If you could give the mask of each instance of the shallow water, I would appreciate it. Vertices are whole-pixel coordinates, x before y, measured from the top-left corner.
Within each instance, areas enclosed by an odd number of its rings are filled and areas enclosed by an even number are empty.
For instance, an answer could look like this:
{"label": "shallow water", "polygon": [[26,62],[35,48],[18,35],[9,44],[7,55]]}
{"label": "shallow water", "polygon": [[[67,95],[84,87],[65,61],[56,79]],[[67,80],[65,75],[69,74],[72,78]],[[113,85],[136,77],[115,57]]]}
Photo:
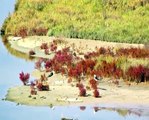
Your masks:
{"label": "shallow water", "polygon": [[[76,120],[100,120],[98,119],[105,120],[149,120],[149,108],[145,108],[141,109],[142,108],[124,109],[120,109],[105,107],[100,107],[105,105],[87,106],[80,106],[82,107],[76,106],[71,106],[59,107],[57,106],[52,108],[48,107],[38,107],[21,105],[17,105],[17,103],[7,102],[9,101],[3,101],[2,98],[4,98],[7,92],[8,88],[18,85],[19,85],[23,84],[18,80],[18,75],[20,71],[31,72],[34,68],[34,63],[25,59],[16,54],[12,54],[12,50],[7,50],[8,47],[5,47],[0,38],[0,90],[0,119],[3,120],[28,120],[26,119],[32,120],[36,119],[37,120],[42,120],[40,119],[47,120],[59,120],[63,117],[70,118],[72,118]],[[9,12],[13,12],[14,4],[15,4],[15,0],[1,0],[0,7],[0,26],[1,26],[5,18],[8,16]]]}

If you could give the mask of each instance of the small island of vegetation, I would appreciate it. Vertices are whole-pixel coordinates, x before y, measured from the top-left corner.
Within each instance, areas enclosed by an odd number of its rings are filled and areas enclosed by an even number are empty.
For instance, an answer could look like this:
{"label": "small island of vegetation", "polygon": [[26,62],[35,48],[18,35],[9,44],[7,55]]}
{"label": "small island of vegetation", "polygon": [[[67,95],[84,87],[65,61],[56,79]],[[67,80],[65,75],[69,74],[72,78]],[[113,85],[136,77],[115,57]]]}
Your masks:
{"label": "small island of vegetation", "polygon": [[[15,12],[6,19],[3,25],[2,30],[5,35],[8,36],[8,40],[12,47],[19,51],[23,52],[32,57],[36,57],[35,66],[35,71],[32,73],[27,73],[21,72],[19,76],[20,80],[23,82],[24,86],[19,86],[9,89],[6,99],[23,104],[36,105],[56,105],[79,104],[119,103],[122,104],[148,104],[149,99],[147,94],[148,90],[149,74],[149,50],[148,46],[149,40],[149,29],[148,25],[149,21],[148,17],[149,13],[149,4],[148,0],[127,0],[123,1],[119,0],[41,0],[18,0],[15,7]],[[37,79],[29,80],[30,75],[34,76]]]}

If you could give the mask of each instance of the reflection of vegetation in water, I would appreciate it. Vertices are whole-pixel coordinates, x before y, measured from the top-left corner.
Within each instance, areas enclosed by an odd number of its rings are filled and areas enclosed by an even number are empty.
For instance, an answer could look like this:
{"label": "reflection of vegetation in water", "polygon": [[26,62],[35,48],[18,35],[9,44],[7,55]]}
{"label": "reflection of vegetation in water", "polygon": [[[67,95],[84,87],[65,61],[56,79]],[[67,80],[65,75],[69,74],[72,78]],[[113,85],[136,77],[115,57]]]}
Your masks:
{"label": "reflection of vegetation in water", "polygon": [[[102,110],[113,111],[117,112],[120,116],[124,117],[131,114],[138,116],[142,116],[140,115],[142,114],[140,110],[134,109],[129,109],[119,108],[115,108],[101,107],[93,107],[94,112],[97,112]],[[81,106],[80,105],[80,110],[83,110],[81,108],[83,107]],[[86,108],[85,105],[84,107]],[[85,109],[84,108],[84,110],[85,110]]]}
{"label": "reflection of vegetation in water", "polygon": [[12,48],[10,43],[5,41],[4,39],[5,39],[4,37],[3,42],[4,46],[5,46],[10,54],[16,56],[14,57],[21,58],[27,60],[34,60],[35,58],[31,56],[29,56],[29,55],[16,50]]}
{"label": "reflection of vegetation in water", "polygon": [[86,106],[80,106],[80,110],[83,111],[86,109]]}
{"label": "reflection of vegetation in water", "polygon": [[129,114],[129,110],[128,109],[124,109],[120,108],[122,109],[116,108],[100,108],[103,109],[110,111],[116,111],[119,115],[124,117],[125,116]]}
{"label": "reflection of vegetation in water", "polygon": [[119,115],[123,116],[123,117],[127,115],[129,111],[126,109],[119,109],[115,110],[117,111]]}
{"label": "reflection of vegetation in water", "polygon": [[134,110],[135,109],[131,109],[117,108],[106,108],[106,110],[115,111],[120,115],[124,117],[131,114],[138,116],[141,116],[141,112],[140,111],[136,109]]}

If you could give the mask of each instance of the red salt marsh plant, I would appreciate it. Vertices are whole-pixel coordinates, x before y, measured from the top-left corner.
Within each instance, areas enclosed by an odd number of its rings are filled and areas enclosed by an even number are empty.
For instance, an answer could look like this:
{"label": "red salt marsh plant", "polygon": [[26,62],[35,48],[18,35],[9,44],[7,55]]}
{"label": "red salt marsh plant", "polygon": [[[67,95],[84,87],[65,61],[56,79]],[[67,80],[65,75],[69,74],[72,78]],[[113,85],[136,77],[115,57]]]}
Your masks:
{"label": "red salt marsh plant", "polygon": [[113,56],[114,54],[111,48],[106,48],[102,47],[98,48],[96,46],[96,51],[86,53],[84,56],[85,59],[94,58],[95,57],[99,57],[101,55],[109,55]]}
{"label": "red salt marsh plant", "polygon": [[97,65],[97,69],[96,72],[100,73],[101,76],[106,77],[110,77],[114,76],[114,78],[118,78],[117,79],[121,77],[123,77],[123,70],[121,68],[117,67],[116,62],[114,59],[112,62],[108,62],[105,60],[103,60],[101,64],[98,66]]}
{"label": "red salt marsh plant", "polygon": [[62,65],[58,63],[53,65],[53,69],[56,73],[60,73],[62,68]]}
{"label": "red salt marsh plant", "polygon": [[89,83],[91,86],[91,88],[95,90],[96,88],[97,90],[97,81],[93,80],[95,79],[90,79]]}
{"label": "red salt marsh plant", "polygon": [[149,58],[149,49],[141,48],[121,48],[117,50],[116,54],[119,56],[129,56],[133,58]]}
{"label": "red salt marsh plant", "polygon": [[56,52],[57,48],[57,45],[54,43],[53,42],[50,46],[50,50],[53,52]]}
{"label": "red salt marsh plant", "polygon": [[68,75],[71,77],[80,78],[82,74],[85,75],[87,75],[91,73],[89,71],[93,70],[96,63],[94,60],[88,59],[87,60],[83,60],[77,63],[73,66],[70,67],[68,71]]}
{"label": "red salt marsh plant", "polygon": [[99,56],[98,52],[89,52],[85,54],[84,57],[86,59],[88,59]]}
{"label": "red salt marsh plant", "polygon": [[79,95],[80,96],[81,96],[85,97],[86,95],[86,89],[84,88],[80,88],[82,89],[78,89],[80,90]]}
{"label": "red salt marsh plant", "polygon": [[42,83],[38,83],[37,85],[37,89],[40,91],[42,91],[42,85],[43,87]]}
{"label": "red salt marsh plant", "polygon": [[73,57],[69,50],[69,47],[68,49],[67,48],[57,51],[53,59],[55,60],[53,61],[56,61],[62,64],[63,64],[67,65],[72,63]]}
{"label": "red salt marsh plant", "polygon": [[48,30],[44,28],[35,28],[31,30],[30,33],[32,35],[38,35],[39,36],[46,35]]}
{"label": "red salt marsh plant", "polygon": [[100,97],[100,94],[98,90],[96,88],[93,92],[93,96],[96,98]]}
{"label": "red salt marsh plant", "polygon": [[60,50],[56,52],[54,57],[51,59],[45,61],[45,66],[46,70],[48,70],[49,72],[50,69],[55,71],[56,73],[60,73],[59,72],[63,74],[67,74],[67,71],[69,70],[65,70],[69,67],[67,66],[71,66],[73,58],[72,54],[68,51],[70,50],[66,48],[61,50]]}
{"label": "red salt marsh plant", "polygon": [[149,58],[149,49],[147,48],[121,48],[117,50],[114,52],[112,48],[108,48],[100,47],[101,48],[96,48],[96,51],[86,53],[84,56],[85,59],[93,58],[96,57],[100,57],[98,56],[103,55],[118,56],[124,56],[134,58]]}
{"label": "red salt marsh plant", "polygon": [[98,50],[98,53],[101,54],[106,54],[108,50],[105,48],[104,47],[100,47]]}
{"label": "red salt marsh plant", "polygon": [[33,82],[31,82],[30,89],[30,94],[33,95],[37,95],[37,91],[35,87],[36,84]]}
{"label": "red salt marsh plant", "polygon": [[55,62],[51,59],[48,59],[50,60],[45,61],[45,65],[44,65],[46,69],[51,68],[54,63]]}
{"label": "red salt marsh plant", "polygon": [[49,85],[43,85],[42,83],[38,83],[37,86],[38,90],[41,91],[49,91]]}
{"label": "red salt marsh plant", "polygon": [[130,66],[127,72],[126,73],[131,79],[135,80],[139,80],[141,76],[141,74],[144,74],[144,67],[141,65],[137,66]]}
{"label": "red salt marsh plant", "polygon": [[77,79],[75,80],[79,80],[82,72],[82,70],[78,68],[72,67],[70,69],[69,67],[68,74],[69,76],[75,78]]}
{"label": "red salt marsh plant", "polygon": [[83,84],[81,83],[79,83],[75,86],[79,88],[79,96],[85,97],[86,95],[86,89],[85,89]]}
{"label": "red salt marsh plant", "polygon": [[24,85],[27,85],[28,82],[30,77],[30,74],[28,73],[21,72],[19,75],[20,80],[22,81]]}
{"label": "red salt marsh plant", "polygon": [[86,59],[88,60],[83,61],[85,60],[81,61],[82,66],[83,64],[83,69],[91,68],[89,69],[93,70],[96,63],[97,62],[91,59]]}
{"label": "red salt marsh plant", "polygon": [[22,36],[20,37],[25,38],[28,34],[28,30],[25,28],[19,28],[19,29],[15,34],[15,36]]}
{"label": "red salt marsh plant", "polygon": [[48,44],[46,43],[42,43],[40,47],[42,49],[48,49]]}
{"label": "red salt marsh plant", "polygon": [[97,81],[93,79],[90,79],[89,84],[90,82],[91,87],[93,90],[93,95],[95,98],[100,97],[100,94],[98,90],[97,89]]}
{"label": "red salt marsh plant", "polygon": [[127,71],[126,73],[127,77],[134,81],[139,82],[144,82],[146,79],[146,82],[149,78],[149,68],[145,67],[141,65],[137,66],[130,66]]}

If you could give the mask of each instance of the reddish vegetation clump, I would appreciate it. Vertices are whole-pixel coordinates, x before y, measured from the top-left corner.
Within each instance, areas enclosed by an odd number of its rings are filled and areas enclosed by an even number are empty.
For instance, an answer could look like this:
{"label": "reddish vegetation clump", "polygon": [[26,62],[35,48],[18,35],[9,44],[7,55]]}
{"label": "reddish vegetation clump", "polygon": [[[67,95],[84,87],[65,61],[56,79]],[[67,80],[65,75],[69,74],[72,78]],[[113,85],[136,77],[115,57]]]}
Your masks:
{"label": "reddish vegetation clump", "polygon": [[84,96],[85,98],[86,94],[86,89],[85,89],[83,84],[81,83],[79,83],[75,86],[79,88],[79,96]]}
{"label": "reddish vegetation clump", "polygon": [[81,96],[86,96],[86,89],[85,88],[81,88],[79,94]]}
{"label": "reddish vegetation clump", "polygon": [[92,89],[95,89],[93,90],[97,89],[97,81],[93,80],[95,79],[90,79],[89,83],[90,83]]}
{"label": "reddish vegetation clump", "polygon": [[48,49],[48,44],[46,43],[41,43],[43,44],[39,47],[42,49]]}
{"label": "reddish vegetation clump", "polygon": [[144,82],[146,79],[146,81],[149,80],[149,68],[145,67],[141,65],[137,66],[132,66],[128,69],[126,73],[127,77],[131,79],[132,80],[136,80],[136,82]]}
{"label": "reddish vegetation clump", "polygon": [[43,36],[41,35],[46,35],[48,30],[44,28],[35,28],[30,30],[24,27],[20,28],[19,28],[17,32],[15,32],[15,36],[21,36],[23,38],[29,35],[33,36],[34,35]]}
{"label": "reddish vegetation clump", "polygon": [[116,61],[113,61],[108,63],[107,61],[103,60],[101,65],[98,66],[96,71],[94,72],[96,72],[100,75],[104,77],[112,77],[113,76],[118,79],[118,78],[123,77],[123,70],[122,69],[117,67],[116,65]]}
{"label": "reddish vegetation clump", "polygon": [[57,48],[57,45],[54,43],[53,42],[50,46],[50,50],[53,52],[56,52]]}
{"label": "reddish vegetation clump", "polygon": [[84,56],[85,59],[89,59],[95,57],[97,57],[101,55],[107,55],[114,56],[114,54],[111,48],[107,48],[101,47],[100,48],[96,48],[96,51],[94,52],[89,52],[86,54]]}
{"label": "reddish vegetation clump", "polygon": [[67,50],[66,48],[64,49],[57,51],[53,59],[55,60],[53,61],[56,61],[62,64],[67,65],[71,64],[73,59],[73,57],[69,50],[69,47]]}
{"label": "reddish vegetation clump", "polygon": [[37,87],[39,91],[49,91],[49,85],[43,85],[42,83],[38,83]]}
{"label": "reddish vegetation clump", "polygon": [[84,77],[85,75],[89,75],[91,73],[89,72],[93,70],[96,63],[94,60],[88,59],[86,60],[82,60],[78,62],[75,66],[71,66],[68,71],[68,75],[72,77],[76,77],[74,78],[79,79],[83,73]]}
{"label": "reddish vegetation clump", "polygon": [[98,89],[97,86],[97,81],[93,79],[90,79],[89,84],[90,82],[91,87],[93,90],[93,96],[96,98],[100,96],[99,91],[96,89]]}
{"label": "reddish vegetation clump", "polygon": [[[97,47],[95,52],[90,52],[84,55],[84,58],[80,57],[79,57],[71,51],[69,47],[65,48],[61,50],[57,50],[57,47],[58,41],[53,41],[49,47],[47,43],[41,43],[43,44],[39,47],[44,50],[45,54],[49,55],[49,50],[53,51],[55,55],[52,59],[38,59],[40,60],[35,63],[35,68],[39,70],[41,70],[42,66],[42,63],[44,63],[45,71],[48,72],[53,71],[56,73],[61,73],[62,75],[66,75],[69,79],[68,78],[68,83],[72,82],[72,79],[76,79],[79,83],[75,86],[79,88],[79,95],[82,96],[86,96],[86,89],[89,90],[93,89],[93,96],[95,97],[99,97],[100,95],[99,91],[97,87],[97,81],[93,78],[89,80],[89,86],[84,87],[84,86],[80,81],[84,78],[86,77],[87,79],[94,75],[100,76],[101,78],[104,77],[113,78],[112,83],[116,84],[118,87],[119,83],[119,78],[124,78],[133,81],[141,82],[148,81],[149,79],[149,68],[142,65],[136,66],[132,66],[128,67],[128,70],[123,70],[121,64],[126,63],[125,59],[119,60],[118,58],[122,56],[134,58],[147,58],[149,57],[149,53],[148,49],[128,48],[123,48],[119,49],[115,52],[114,49],[100,47],[102,48],[98,48]],[[42,82],[47,82],[46,76],[45,75],[40,77],[40,79],[36,85],[37,89],[42,91],[43,90],[49,90],[49,87],[48,82],[45,86]],[[23,83],[25,86],[27,83],[29,78],[29,74],[24,74],[25,73],[20,73],[20,79]],[[21,34],[25,36],[26,34],[26,30],[22,28]],[[32,49],[28,54],[32,55],[36,53]],[[31,94],[35,94],[33,89],[32,88]],[[106,57],[110,59],[105,59]],[[100,57],[98,56],[103,55]]]}
{"label": "reddish vegetation clump", "polygon": [[35,88],[35,84],[33,83],[31,83],[30,90],[31,88],[30,93],[32,95],[37,95],[37,90]]}
{"label": "reddish vegetation clump", "polygon": [[27,85],[30,75],[31,74],[27,73],[26,74],[23,72],[22,71],[19,75],[20,80],[22,81],[24,85]]}
{"label": "reddish vegetation clump", "polygon": [[86,59],[90,59],[90,58],[99,56],[100,55],[96,52],[89,52],[85,54],[84,57]]}
{"label": "reddish vegetation clump", "polygon": [[41,28],[35,28],[30,31],[31,35],[35,35],[42,36],[47,34],[48,29],[43,28],[39,27]]}
{"label": "reddish vegetation clump", "polygon": [[119,56],[128,56],[134,58],[149,58],[149,49],[141,48],[121,48],[119,49],[118,49],[116,54]]}
{"label": "reddish vegetation clump", "polygon": [[53,64],[53,60],[52,59],[48,59],[50,60],[45,61],[45,65],[44,65],[46,69],[51,68]]}
{"label": "reddish vegetation clump", "polygon": [[44,49],[44,53],[47,55],[49,55],[49,49]]}
{"label": "reddish vegetation clump", "polygon": [[84,88],[84,85],[82,83],[78,83],[77,82],[76,87],[80,88],[78,89]]}
{"label": "reddish vegetation clump", "polygon": [[20,28],[15,34],[15,36],[22,36],[20,37],[25,38],[28,34],[27,28]]}
{"label": "reddish vegetation clump", "polygon": [[39,91],[42,91],[42,83],[38,83],[37,86],[37,87]]}
{"label": "reddish vegetation clump", "polygon": [[99,92],[96,88],[93,92],[94,97],[96,97],[96,98],[100,96]]}
{"label": "reddish vegetation clump", "polygon": [[49,91],[49,84],[47,82],[47,78],[45,74],[43,74],[43,76],[42,74],[40,78],[37,82],[36,80],[36,87],[37,87],[39,91]]}

